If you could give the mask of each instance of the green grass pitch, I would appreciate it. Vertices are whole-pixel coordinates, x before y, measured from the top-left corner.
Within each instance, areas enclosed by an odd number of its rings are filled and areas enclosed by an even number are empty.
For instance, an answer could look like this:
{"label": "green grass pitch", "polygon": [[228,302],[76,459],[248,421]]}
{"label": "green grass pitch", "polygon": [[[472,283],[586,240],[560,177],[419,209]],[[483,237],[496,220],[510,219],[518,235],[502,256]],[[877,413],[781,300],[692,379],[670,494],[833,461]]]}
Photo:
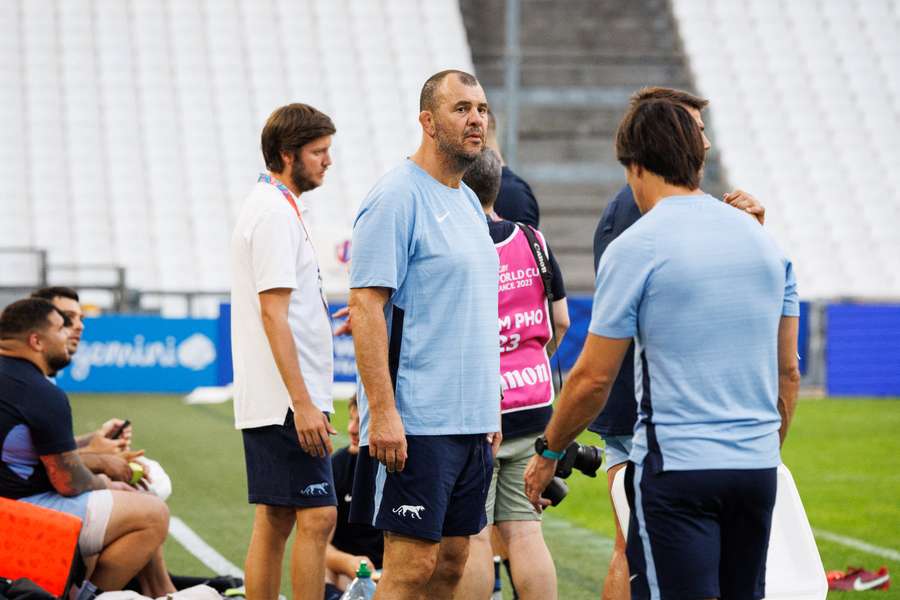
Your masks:
{"label": "green grass pitch", "polygon": [[[898,551],[900,543],[900,400],[838,399],[806,399],[801,401],[783,455],[795,478],[813,527]],[[112,415],[127,418],[133,422],[135,446],[163,464],[172,479],[174,492],[169,501],[170,510],[231,562],[242,567],[252,521],[252,508],[247,504],[241,435],[232,428],[232,404],[187,406],[175,396],[132,395],[72,395],[76,432],[91,431]],[[546,536],[558,566],[561,599],[569,600],[599,598],[614,531],[604,478],[589,479],[576,473],[568,481],[571,493],[559,507],[551,509],[545,523]],[[873,568],[886,564],[894,578],[900,578],[900,561],[893,561],[820,538],[818,544],[826,569],[842,569],[851,564]],[[171,538],[164,549],[172,573],[207,575],[209,570]],[[876,598],[900,600],[900,583],[896,582],[889,592],[868,592]],[[336,428],[344,432],[347,415],[345,403],[337,403]],[[289,592],[288,568],[283,569],[282,590]],[[582,442],[598,443],[597,437],[584,433]],[[830,593],[830,600],[842,598],[845,593]],[[345,435],[336,442],[346,443]]]}

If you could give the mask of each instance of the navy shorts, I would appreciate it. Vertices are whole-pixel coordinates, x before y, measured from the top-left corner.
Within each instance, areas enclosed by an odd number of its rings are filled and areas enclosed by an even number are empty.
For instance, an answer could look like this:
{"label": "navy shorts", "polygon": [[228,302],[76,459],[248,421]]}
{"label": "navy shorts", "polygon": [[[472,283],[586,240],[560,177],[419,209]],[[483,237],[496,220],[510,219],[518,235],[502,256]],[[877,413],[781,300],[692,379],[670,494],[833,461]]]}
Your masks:
{"label": "navy shorts", "polygon": [[642,465],[629,462],[626,469],[625,487],[631,513],[626,549],[631,579],[632,599],[680,599],[719,598],[726,600],[763,598],[765,594],[765,568],[772,515],[775,501],[777,469],[661,471],[659,455],[649,454]]}
{"label": "navy shorts", "polygon": [[333,481],[331,456],[322,458],[312,456],[301,449],[293,421],[294,413],[289,409],[283,424],[252,428],[242,430],[247,472],[249,503],[254,504],[303,508],[337,505]]}
{"label": "navy shorts", "polygon": [[407,436],[408,457],[403,471],[391,473],[368,453],[368,446],[361,446],[355,474],[350,515],[351,522],[371,525],[378,529],[411,537],[438,542],[444,537],[475,535],[487,525],[485,504],[493,470],[493,456],[485,434],[464,435]]}

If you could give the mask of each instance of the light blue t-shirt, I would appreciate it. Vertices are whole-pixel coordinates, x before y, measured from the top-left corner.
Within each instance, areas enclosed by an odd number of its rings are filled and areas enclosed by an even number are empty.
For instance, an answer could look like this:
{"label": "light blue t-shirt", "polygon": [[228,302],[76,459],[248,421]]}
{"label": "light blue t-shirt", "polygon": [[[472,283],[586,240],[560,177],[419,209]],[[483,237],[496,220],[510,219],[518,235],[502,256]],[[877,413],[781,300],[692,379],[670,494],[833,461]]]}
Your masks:
{"label": "light blue t-shirt", "polygon": [[597,277],[590,332],[608,338],[635,338],[635,390],[639,408],[631,460],[641,465],[649,452],[661,453],[663,470],[728,469],[758,469],[775,467],[780,463],[777,352],[777,334],[781,316],[799,316],[799,303],[792,266],[763,227],[748,215],[707,195],[669,197],[660,202],[609,246],[600,263]]}
{"label": "light blue t-shirt", "polygon": [[[389,363],[395,390],[396,404],[407,435],[446,435],[494,432],[500,429],[499,346],[497,342],[499,264],[484,213],[475,194],[464,184],[455,189],[441,184],[412,161],[408,160],[382,177],[365,198],[354,223],[350,283],[350,288],[381,287],[393,289],[386,311],[389,345]],[[361,444],[368,444],[368,401],[360,389]]]}

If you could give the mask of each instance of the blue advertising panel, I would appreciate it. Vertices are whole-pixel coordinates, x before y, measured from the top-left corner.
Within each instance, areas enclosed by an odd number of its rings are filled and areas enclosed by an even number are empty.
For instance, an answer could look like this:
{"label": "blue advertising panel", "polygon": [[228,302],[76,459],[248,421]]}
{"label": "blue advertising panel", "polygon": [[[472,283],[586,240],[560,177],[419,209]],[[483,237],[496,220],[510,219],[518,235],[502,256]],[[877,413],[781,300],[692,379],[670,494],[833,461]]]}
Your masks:
{"label": "blue advertising panel", "polygon": [[[344,382],[355,383],[357,379],[356,370],[355,353],[352,336],[348,335],[340,336],[334,338],[334,380],[337,382]],[[333,314],[338,310],[345,307],[346,303],[331,303],[329,306],[330,313]],[[344,322],[345,320],[333,319],[332,325],[334,329]]]}
{"label": "blue advertising panel", "polygon": [[217,385],[223,386],[233,382],[232,344],[231,343],[231,328],[230,324],[231,316],[231,307],[230,303],[221,303],[219,309],[219,317],[217,323],[217,353],[218,357],[217,364]]}
{"label": "blue advertising panel", "polygon": [[800,302],[800,315],[799,320],[798,343],[799,364],[801,375],[806,375],[808,367],[809,337],[809,326],[810,302]]}
{"label": "blue advertising panel", "polygon": [[71,363],[57,378],[57,382],[64,390],[72,392],[188,392],[199,386],[211,386],[217,384],[217,321],[213,319],[170,319],[154,316],[104,316],[85,319],[85,330],[80,346]]}
{"label": "blue advertising panel", "polygon": [[840,396],[855,395],[878,396],[900,396],[900,305],[879,305],[833,304],[826,308],[827,324],[826,355],[827,391],[829,395]]}
{"label": "blue advertising panel", "polygon": [[554,356],[551,362],[552,367],[555,371],[559,366],[565,372],[571,369],[580,354],[588,333],[593,299],[589,296],[569,296],[567,300],[570,319],[570,327],[563,338],[563,342],[558,351]]}

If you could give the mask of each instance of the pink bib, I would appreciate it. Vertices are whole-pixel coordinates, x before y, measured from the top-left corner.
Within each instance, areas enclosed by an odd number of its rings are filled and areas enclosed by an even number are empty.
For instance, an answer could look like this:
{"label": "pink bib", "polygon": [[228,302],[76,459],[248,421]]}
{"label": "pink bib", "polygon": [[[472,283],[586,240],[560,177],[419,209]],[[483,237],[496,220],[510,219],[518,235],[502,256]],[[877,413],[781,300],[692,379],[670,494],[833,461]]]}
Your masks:
{"label": "pink bib", "polygon": [[[499,284],[499,315],[501,386],[504,394],[501,406],[502,412],[506,413],[534,408],[551,404],[553,400],[553,391],[550,362],[545,348],[550,339],[549,309],[539,271],[527,239],[520,228],[516,225],[515,232],[503,241],[495,244],[500,261]],[[546,244],[541,233],[536,233],[546,254]]]}

